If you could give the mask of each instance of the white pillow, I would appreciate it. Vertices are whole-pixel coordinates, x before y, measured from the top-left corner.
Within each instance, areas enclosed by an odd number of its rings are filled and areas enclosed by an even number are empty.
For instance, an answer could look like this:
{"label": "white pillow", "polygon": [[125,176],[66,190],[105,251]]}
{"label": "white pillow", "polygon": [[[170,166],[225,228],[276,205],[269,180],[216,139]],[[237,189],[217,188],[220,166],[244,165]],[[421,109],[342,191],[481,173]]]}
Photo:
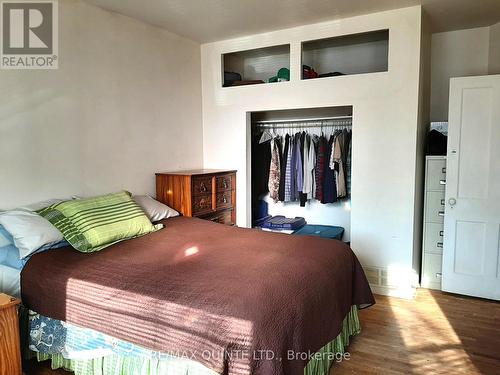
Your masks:
{"label": "white pillow", "polygon": [[35,212],[18,209],[0,213],[0,223],[13,237],[15,246],[19,249],[20,257],[22,259],[28,256],[43,246],[47,245],[51,245],[63,240],[63,235],[58,229],[47,220]]}
{"label": "white pillow", "polygon": [[[50,200],[46,200],[38,202],[25,206],[19,207],[20,210],[37,211],[52,205],[55,204],[60,203],[64,201],[63,199],[48,199]],[[69,198],[65,200],[70,200],[70,198]]]}
{"label": "white pillow", "polygon": [[145,195],[138,196],[133,196],[134,201],[139,205],[151,221],[154,222],[167,218],[179,216],[179,213],[175,210],[149,196]]}

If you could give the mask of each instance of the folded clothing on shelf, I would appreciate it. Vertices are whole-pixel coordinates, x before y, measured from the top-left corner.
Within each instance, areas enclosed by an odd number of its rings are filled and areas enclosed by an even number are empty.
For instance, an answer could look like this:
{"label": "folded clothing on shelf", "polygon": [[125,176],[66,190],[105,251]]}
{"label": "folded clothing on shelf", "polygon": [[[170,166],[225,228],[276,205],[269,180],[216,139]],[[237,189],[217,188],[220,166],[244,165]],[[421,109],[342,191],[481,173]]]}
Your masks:
{"label": "folded clothing on shelf", "polygon": [[286,216],[273,216],[268,220],[262,223],[262,228],[277,230],[297,230],[303,227],[306,223],[305,219],[301,217],[289,218],[284,217]]}

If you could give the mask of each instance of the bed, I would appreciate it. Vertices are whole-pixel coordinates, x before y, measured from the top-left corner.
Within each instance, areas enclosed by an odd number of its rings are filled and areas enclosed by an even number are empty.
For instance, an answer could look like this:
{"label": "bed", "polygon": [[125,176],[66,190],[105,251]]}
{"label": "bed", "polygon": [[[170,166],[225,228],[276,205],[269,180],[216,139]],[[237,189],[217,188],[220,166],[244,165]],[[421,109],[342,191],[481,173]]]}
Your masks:
{"label": "bed", "polygon": [[[350,337],[360,331],[357,309],[375,303],[362,269],[352,250],[342,242],[312,237],[297,237],[226,226],[192,218],[177,217],[162,221],[166,228],[149,235],[121,242],[98,252],[85,254],[66,247],[33,255],[21,273],[22,302],[30,312],[31,351],[37,352],[38,360],[51,359],[53,367],[65,367],[82,374],[90,374],[89,369],[99,367],[99,374],[176,374],[281,375],[326,374],[334,358],[332,354],[342,352]],[[100,335],[99,342],[82,349],[75,345],[73,356],[80,350],[88,355],[84,358],[68,358],[69,338],[78,334],[84,337]],[[127,356],[119,348],[140,351],[136,356]],[[64,338],[59,346],[53,344],[56,336]],[[44,342],[50,335],[52,342]],[[314,353],[325,354],[314,358]]]}

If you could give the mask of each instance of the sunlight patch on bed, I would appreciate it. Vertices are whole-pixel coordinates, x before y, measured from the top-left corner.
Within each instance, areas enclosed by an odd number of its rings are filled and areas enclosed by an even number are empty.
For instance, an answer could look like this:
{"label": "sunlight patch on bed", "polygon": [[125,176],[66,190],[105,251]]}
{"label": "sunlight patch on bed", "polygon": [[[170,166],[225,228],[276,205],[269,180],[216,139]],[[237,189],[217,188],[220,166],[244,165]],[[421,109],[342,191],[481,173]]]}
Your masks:
{"label": "sunlight patch on bed", "polygon": [[197,254],[199,251],[198,247],[197,246],[193,246],[191,247],[190,247],[184,251],[184,255],[187,257]]}
{"label": "sunlight patch on bed", "polygon": [[[148,347],[147,343],[153,343],[158,347],[169,348],[167,354],[178,356],[194,354],[215,366],[220,365],[220,358],[227,354],[228,347],[242,351],[250,351],[253,344],[253,325],[251,321],[214,312],[170,301],[158,301],[156,297],[126,292],[108,285],[101,285],[87,281],[69,278],[66,285],[68,296],[79,296],[66,299],[66,321],[96,330],[143,347]],[[237,358],[231,362],[240,369],[249,369],[251,364],[250,358]],[[213,336],[213,327],[219,327],[227,333],[228,343],[221,343],[218,337]],[[159,331],[152,331],[143,323],[152,320],[157,321],[159,326],[164,327]],[[200,250],[194,245],[184,251],[185,256],[193,256]],[[105,311],[97,315],[96,311]]]}

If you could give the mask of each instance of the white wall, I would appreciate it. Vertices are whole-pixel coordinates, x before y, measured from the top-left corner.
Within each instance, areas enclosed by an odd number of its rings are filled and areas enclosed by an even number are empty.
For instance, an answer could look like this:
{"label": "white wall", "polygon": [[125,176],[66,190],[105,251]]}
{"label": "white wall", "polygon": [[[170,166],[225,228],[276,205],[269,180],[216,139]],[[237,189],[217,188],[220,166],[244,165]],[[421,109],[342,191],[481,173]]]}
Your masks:
{"label": "white wall", "polygon": [[59,69],[52,71],[0,71],[0,208],[7,208],[48,198],[65,197],[72,194],[87,195],[127,189],[135,193],[155,193],[154,173],[158,171],[201,166],[202,162],[201,92],[200,81],[200,46],[196,43],[130,18],[106,11],[81,1],[59,0]]}
{"label": "white wall", "polygon": [[[351,244],[363,265],[388,269],[390,282],[408,286],[413,276],[412,265],[414,249],[414,237],[421,235],[415,231],[415,195],[420,186],[416,183],[416,167],[419,91],[421,24],[421,8],[417,6],[398,10],[305,26],[202,45],[203,118],[204,140],[204,166],[210,168],[233,168],[238,170],[238,225],[242,226],[250,224],[249,164],[248,155],[249,112],[281,109],[353,105],[352,181]],[[390,29],[389,64],[388,72],[301,81],[301,41],[382,29]],[[264,47],[284,43],[291,43],[291,81],[279,84],[221,88],[221,54],[241,50]]]}
{"label": "white wall", "polygon": [[489,74],[500,74],[500,22],[490,27],[489,46]]}
{"label": "white wall", "polygon": [[450,78],[455,77],[481,75],[488,74],[488,61],[490,45],[489,41],[490,27],[477,28],[432,34],[431,67],[431,121],[448,121],[448,112],[449,90]]}

